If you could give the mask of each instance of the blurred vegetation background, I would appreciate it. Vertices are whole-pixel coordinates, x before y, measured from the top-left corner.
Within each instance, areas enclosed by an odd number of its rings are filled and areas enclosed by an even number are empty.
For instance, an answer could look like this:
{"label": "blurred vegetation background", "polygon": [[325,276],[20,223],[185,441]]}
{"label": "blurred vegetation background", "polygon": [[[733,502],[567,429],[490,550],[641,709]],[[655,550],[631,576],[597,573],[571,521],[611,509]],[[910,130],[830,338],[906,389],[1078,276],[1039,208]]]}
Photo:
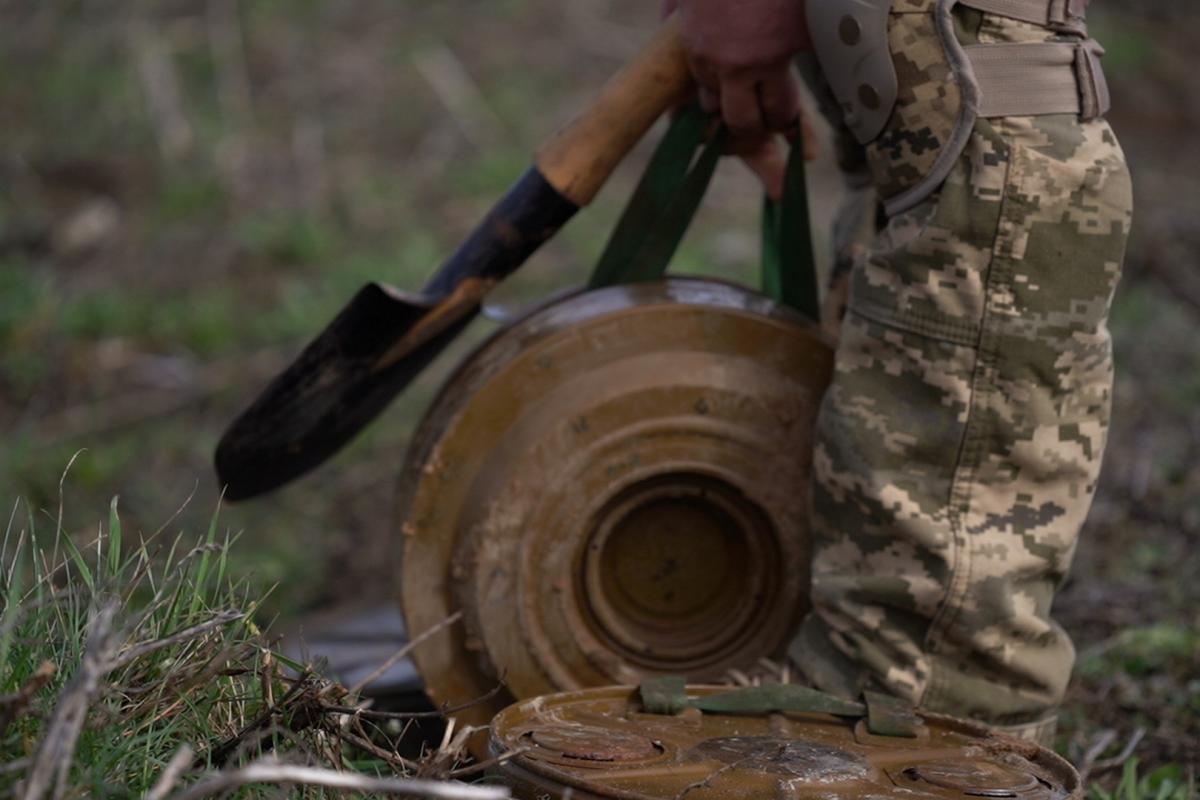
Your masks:
{"label": "blurred vegetation background", "polygon": [[[219,499],[210,457],[223,427],[367,279],[416,288],[523,168],[538,141],[569,117],[642,42],[656,20],[656,3],[627,0],[440,0],[434,3],[390,0],[0,0],[0,502],[54,515],[63,491],[66,526],[86,539],[118,493],[126,530],[204,530]],[[1200,230],[1200,84],[1195,79],[1200,18],[1193,0],[1092,3],[1093,31],[1107,46],[1115,125],[1134,169],[1138,206],[1135,234],[1113,320],[1120,368],[1113,435],[1102,490],[1057,610],[1082,651],[1062,736],[1062,749],[1078,756],[1101,730],[1113,729],[1110,756],[1140,731],[1142,763],[1200,765],[1200,467]],[[271,592],[262,613],[282,627],[316,608],[375,605],[392,597],[396,531],[392,494],[405,443],[447,371],[493,325],[483,320],[368,432],[326,467],[273,496],[221,510],[222,525],[244,533],[229,569]],[[724,166],[676,269],[754,282],[758,253],[758,189],[739,166]],[[495,304],[513,310],[555,288],[582,282],[636,177],[643,147],[599,199],[502,291]],[[836,176],[827,156],[809,171],[819,230],[839,202]]]}

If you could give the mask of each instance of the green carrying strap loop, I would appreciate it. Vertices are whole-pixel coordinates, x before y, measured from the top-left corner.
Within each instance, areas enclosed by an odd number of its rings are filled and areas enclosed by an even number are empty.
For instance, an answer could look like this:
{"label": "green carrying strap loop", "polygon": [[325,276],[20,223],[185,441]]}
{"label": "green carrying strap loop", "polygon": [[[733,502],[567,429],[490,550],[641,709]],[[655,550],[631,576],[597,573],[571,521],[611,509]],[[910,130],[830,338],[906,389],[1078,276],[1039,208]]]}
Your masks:
{"label": "green carrying strap loop", "polygon": [[[660,279],[665,273],[702,200],[724,148],[727,135],[723,125],[705,141],[711,119],[693,104],[679,113],[653,155],[589,280],[589,288]],[[784,199],[777,204],[768,198],[764,204],[763,225],[762,292],[816,320],[819,314],[819,300],[806,193],[803,146],[793,146],[786,171]]]}
{"label": "green carrying strap loop", "polygon": [[685,182],[694,158],[696,148],[703,139],[706,120],[698,108],[689,107],[678,115],[654,153],[644,173],[609,240],[590,278],[589,288],[598,288],[630,282],[633,278],[630,274],[631,265],[637,260],[658,219]]}
{"label": "green carrying strap loop", "polygon": [[739,688],[726,692],[696,697],[688,696],[685,678],[676,675],[645,679],[639,688],[644,712],[652,714],[673,715],[688,709],[696,709],[705,713],[735,714],[766,714],[783,712],[806,713],[821,713],[850,718],[866,718],[868,731],[874,735],[909,738],[916,737],[923,723],[911,708],[896,698],[873,692],[863,692],[864,702],[851,701],[797,684],[769,684]]}
{"label": "green carrying strap loop", "polygon": [[815,321],[820,320],[820,301],[807,194],[804,146],[798,140],[791,149],[787,163],[783,199],[779,202],[764,196],[763,221],[763,292],[780,302],[799,311]]}

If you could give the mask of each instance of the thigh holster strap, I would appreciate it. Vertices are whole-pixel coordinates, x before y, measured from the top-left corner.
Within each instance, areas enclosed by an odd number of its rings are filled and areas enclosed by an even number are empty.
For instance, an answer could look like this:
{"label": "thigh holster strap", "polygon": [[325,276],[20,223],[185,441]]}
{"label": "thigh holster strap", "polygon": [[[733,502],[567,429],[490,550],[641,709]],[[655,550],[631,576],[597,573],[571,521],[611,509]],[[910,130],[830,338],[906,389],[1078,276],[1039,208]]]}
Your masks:
{"label": "thigh holster strap", "polygon": [[1086,35],[1086,10],[1089,0],[961,0],[962,5],[989,13],[1027,22],[1059,32]]}
{"label": "thigh holster strap", "polygon": [[1080,42],[1026,43],[973,45],[964,47],[978,87],[978,116],[985,118],[1055,114],[1076,114],[1087,120],[1103,116],[1111,105],[1108,87],[1100,64],[1103,48],[1093,39]]}

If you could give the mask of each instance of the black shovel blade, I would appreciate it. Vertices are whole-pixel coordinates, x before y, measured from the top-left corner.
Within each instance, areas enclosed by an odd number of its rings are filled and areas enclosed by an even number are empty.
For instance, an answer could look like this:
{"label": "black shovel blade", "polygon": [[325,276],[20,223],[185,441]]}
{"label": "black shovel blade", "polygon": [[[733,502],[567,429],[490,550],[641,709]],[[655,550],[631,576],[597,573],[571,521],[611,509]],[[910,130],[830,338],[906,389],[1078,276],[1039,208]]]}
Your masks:
{"label": "black shovel blade", "polygon": [[324,462],[371,421],[472,321],[488,291],[521,265],[579,209],[532,167],[518,180],[418,294],[407,294],[377,282],[364,287],[335,319],[230,427],[216,450],[216,470],[227,500],[246,499],[272,490]]}
{"label": "black shovel blade", "polygon": [[[242,500],[273,490],[322,463],[340,449],[381,412],[475,316],[477,304],[457,308],[444,324],[421,337],[421,329],[447,300],[402,293],[388,286],[375,283],[365,286],[314,341],[309,344],[293,364],[272,381],[252,405],[235,420],[220,441],[214,458],[218,477],[228,500]],[[403,345],[416,334],[418,340]]]}

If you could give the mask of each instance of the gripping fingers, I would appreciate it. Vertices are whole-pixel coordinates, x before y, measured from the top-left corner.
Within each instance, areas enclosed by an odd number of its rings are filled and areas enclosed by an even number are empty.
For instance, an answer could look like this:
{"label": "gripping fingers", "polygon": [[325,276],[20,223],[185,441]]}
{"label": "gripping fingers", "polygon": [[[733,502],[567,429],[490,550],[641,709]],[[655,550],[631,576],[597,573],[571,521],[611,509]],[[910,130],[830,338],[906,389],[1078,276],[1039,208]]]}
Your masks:
{"label": "gripping fingers", "polygon": [[752,138],[763,134],[767,129],[763,111],[760,106],[757,85],[753,80],[743,76],[731,77],[727,76],[722,79],[720,87],[720,96],[722,116],[732,135],[738,138]]}
{"label": "gripping fingers", "polygon": [[785,66],[781,69],[768,71],[757,84],[758,101],[766,129],[770,131],[786,133],[795,128],[797,121],[801,115],[800,95],[796,80],[789,68]]}
{"label": "gripping fingers", "polygon": [[715,114],[721,112],[720,87],[720,81],[717,70],[707,61],[698,57],[689,56],[689,67],[698,87],[697,94],[701,107],[706,113]]}

